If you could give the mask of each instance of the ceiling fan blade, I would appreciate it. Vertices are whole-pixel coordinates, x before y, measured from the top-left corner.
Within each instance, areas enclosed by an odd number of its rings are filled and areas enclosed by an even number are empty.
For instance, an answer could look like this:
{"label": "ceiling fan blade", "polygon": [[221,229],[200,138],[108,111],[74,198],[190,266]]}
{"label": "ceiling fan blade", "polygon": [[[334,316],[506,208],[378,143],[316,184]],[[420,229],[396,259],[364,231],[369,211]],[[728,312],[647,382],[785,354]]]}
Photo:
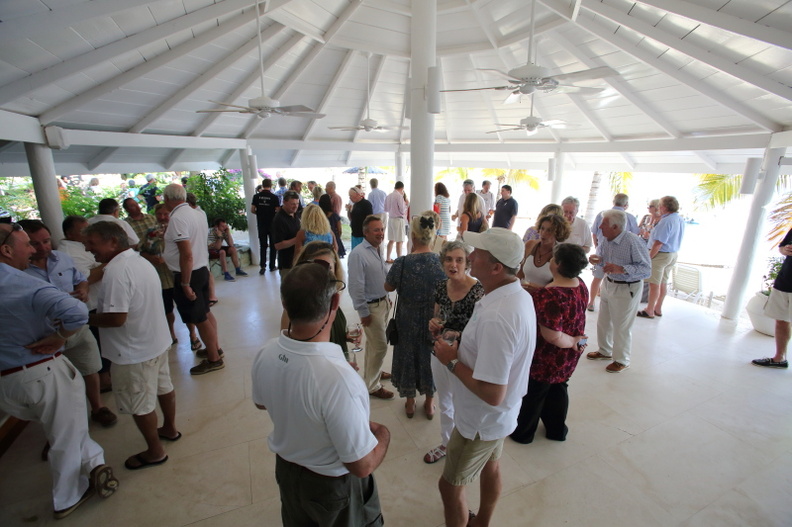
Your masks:
{"label": "ceiling fan blade", "polygon": [[566,81],[578,81],[598,79],[619,75],[618,71],[612,68],[606,66],[589,69],[577,71],[578,72],[563,73],[552,75],[551,77],[559,81],[563,80]]}
{"label": "ceiling fan blade", "polygon": [[521,98],[522,94],[518,91],[516,91],[512,93],[505,99],[503,104],[511,104],[516,103],[521,101]]}
{"label": "ceiling fan blade", "polygon": [[492,71],[497,73],[509,80],[514,82],[521,83],[523,82],[523,79],[521,79],[511,76],[506,72],[497,69],[489,68],[477,68],[477,70],[482,71]]}
{"label": "ceiling fan blade", "polygon": [[358,131],[364,129],[361,127],[329,127],[327,128],[331,130],[348,131]]}
{"label": "ceiling fan blade", "polygon": [[501,129],[485,132],[488,134],[506,132],[523,130],[525,128],[521,127],[513,127],[511,128]]}
{"label": "ceiling fan blade", "polygon": [[496,90],[513,89],[515,86],[496,86],[494,87],[485,87],[481,88],[463,89],[440,90],[441,93],[446,92],[459,92],[474,91],[491,90]]}
{"label": "ceiling fan blade", "polygon": [[227,109],[209,109],[207,110],[199,110],[195,112],[198,113],[251,113],[248,109],[248,111],[235,110]]}
{"label": "ceiling fan blade", "polygon": [[276,108],[279,112],[284,113],[315,113],[315,110],[306,106],[302,105],[292,105],[290,106],[279,106]]}
{"label": "ceiling fan blade", "polygon": [[405,126],[392,125],[390,126],[380,126],[376,129],[379,131],[385,131],[404,130],[409,130],[409,127]]}
{"label": "ceiling fan blade", "polygon": [[547,120],[549,121],[545,121],[541,122],[542,126],[548,127],[559,128],[566,127],[567,123],[566,121],[562,120]]}
{"label": "ceiling fan blade", "polygon": [[600,88],[586,87],[571,85],[566,85],[560,84],[556,89],[546,92],[549,93],[566,93],[589,94],[598,94],[603,92],[606,88]]}
{"label": "ceiling fan blade", "polygon": [[249,110],[249,107],[245,106],[222,102],[218,101],[210,100],[208,102],[219,105],[224,106],[242,109]]}
{"label": "ceiling fan blade", "polygon": [[315,119],[320,119],[325,118],[326,114],[317,113],[303,112],[296,112],[292,113],[290,112],[286,113],[276,112],[279,114],[284,116],[293,117],[297,117]]}

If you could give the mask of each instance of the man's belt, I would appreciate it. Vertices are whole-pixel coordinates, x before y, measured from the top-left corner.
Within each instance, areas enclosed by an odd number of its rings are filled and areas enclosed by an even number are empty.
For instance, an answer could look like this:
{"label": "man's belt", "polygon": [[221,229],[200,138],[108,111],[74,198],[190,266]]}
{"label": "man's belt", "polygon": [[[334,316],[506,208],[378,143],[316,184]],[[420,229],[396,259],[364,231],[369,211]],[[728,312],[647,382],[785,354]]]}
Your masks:
{"label": "man's belt", "polygon": [[614,280],[609,277],[608,276],[607,280],[613,283],[618,284],[628,284],[626,285],[637,283],[641,281],[624,281]]}
{"label": "man's belt", "polygon": [[59,351],[54,354],[55,355],[45,357],[45,358],[35,362],[25,365],[12,368],[5,370],[0,371],[0,377],[9,375],[41,364],[52,360],[63,354]]}
{"label": "man's belt", "polygon": [[386,295],[382,297],[374,300],[368,301],[367,300],[367,304],[373,304],[378,303],[385,300],[387,297],[387,295]]}

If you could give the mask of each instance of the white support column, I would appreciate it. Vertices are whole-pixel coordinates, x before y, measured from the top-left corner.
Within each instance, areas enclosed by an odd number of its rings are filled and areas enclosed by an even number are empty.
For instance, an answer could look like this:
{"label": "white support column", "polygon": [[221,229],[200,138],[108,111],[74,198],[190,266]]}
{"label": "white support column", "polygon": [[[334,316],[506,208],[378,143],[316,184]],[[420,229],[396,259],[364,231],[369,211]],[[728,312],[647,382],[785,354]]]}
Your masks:
{"label": "white support column", "polygon": [[412,73],[411,96],[411,142],[410,146],[411,166],[411,182],[410,186],[411,214],[417,214],[426,210],[431,210],[433,201],[434,143],[435,120],[433,115],[428,112],[427,101],[428,68],[436,65],[437,0],[412,0],[411,36],[411,69]]}
{"label": "white support column", "polygon": [[395,161],[396,181],[404,181],[404,155],[400,150],[395,153]]}
{"label": "white support column", "polygon": [[59,194],[52,152],[49,147],[41,144],[25,143],[25,149],[41,219],[51,231],[53,243],[56,247],[58,242],[64,238],[62,224],[64,217]]}
{"label": "white support column", "polygon": [[260,265],[260,246],[259,241],[256,215],[250,211],[250,206],[255,190],[256,182],[258,174],[256,163],[256,156],[249,154],[250,146],[246,149],[242,149],[238,150],[243,177],[245,200],[245,207],[248,225],[250,256],[251,264],[256,265]]}
{"label": "white support column", "polygon": [[754,263],[759,242],[763,234],[763,226],[767,212],[766,208],[773,197],[780,169],[780,161],[785,152],[786,148],[768,148],[765,152],[763,167],[764,178],[759,181],[755,191],[749,215],[747,219],[743,238],[728,291],[722,314],[723,318],[732,320],[737,318],[744,304],[744,297],[749,284],[747,279]]}
{"label": "white support column", "polygon": [[551,193],[551,203],[560,204],[562,198],[561,194],[564,176],[564,152],[556,152],[554,167],[554,175]]}

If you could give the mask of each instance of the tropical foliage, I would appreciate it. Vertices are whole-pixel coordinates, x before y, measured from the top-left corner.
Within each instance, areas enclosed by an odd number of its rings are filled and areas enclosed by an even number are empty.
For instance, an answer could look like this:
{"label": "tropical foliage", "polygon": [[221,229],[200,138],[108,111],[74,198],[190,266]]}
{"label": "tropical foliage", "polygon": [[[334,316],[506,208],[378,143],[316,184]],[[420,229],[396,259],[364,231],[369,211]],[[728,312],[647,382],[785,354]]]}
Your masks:
{"label": "tropical foliage", "polygon": [[0,177],[0,216],[4,216],[8,213],[15,219],[27,219],[37,216],[37,206],[31,178],[27,177]]}
{"label": "tropical foliage", "polygon": [[633,176],[632,172],[609,172],[609,181],[611,190],[613,195],[620,193],[629,194],[631,185],[633,180]]}
{"label": "tropical foliage", "polygon": [[248,227],[247,223],[245,202],[242,196],[242,175],[229,173],[229,171],[222,167],[210,174],[202,172],[192,173],[188,180],[187,189],[196,196],[199,205],[205,212],[210,223],[217,218],[223,218],[234,230],[246,231]]}
{"label": "tropical foliage", "polygon": [[497,179],[500,185],[506,184],[513,185],[511,184],[521,183],[525,184],[530,188],[534,190],[540,190],[541,181],[538,177],[531,174],[526,170],[522,169],[482,169],[482,175],[487,179]]}

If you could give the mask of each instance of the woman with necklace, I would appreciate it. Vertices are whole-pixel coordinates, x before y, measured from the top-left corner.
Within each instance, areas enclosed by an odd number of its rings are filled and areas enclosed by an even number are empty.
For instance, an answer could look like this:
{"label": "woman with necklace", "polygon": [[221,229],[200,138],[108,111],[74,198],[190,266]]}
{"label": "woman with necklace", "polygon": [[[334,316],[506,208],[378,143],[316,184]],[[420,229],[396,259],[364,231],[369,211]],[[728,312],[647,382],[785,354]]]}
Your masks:
{"label": "woman with necklace", "polygon": [[521,268],[516,276],[521,279],[523,287],[529,292],[533,292],[545,286],[554,279],[550,270],[549,262],[552,258],[554,247],[568,238],[570,234],[570,225],[562,215],[556,214],[551,214],[540,217],[537,223],[539,227],[539,240],[530,240],[525,243],[525,254]]}

